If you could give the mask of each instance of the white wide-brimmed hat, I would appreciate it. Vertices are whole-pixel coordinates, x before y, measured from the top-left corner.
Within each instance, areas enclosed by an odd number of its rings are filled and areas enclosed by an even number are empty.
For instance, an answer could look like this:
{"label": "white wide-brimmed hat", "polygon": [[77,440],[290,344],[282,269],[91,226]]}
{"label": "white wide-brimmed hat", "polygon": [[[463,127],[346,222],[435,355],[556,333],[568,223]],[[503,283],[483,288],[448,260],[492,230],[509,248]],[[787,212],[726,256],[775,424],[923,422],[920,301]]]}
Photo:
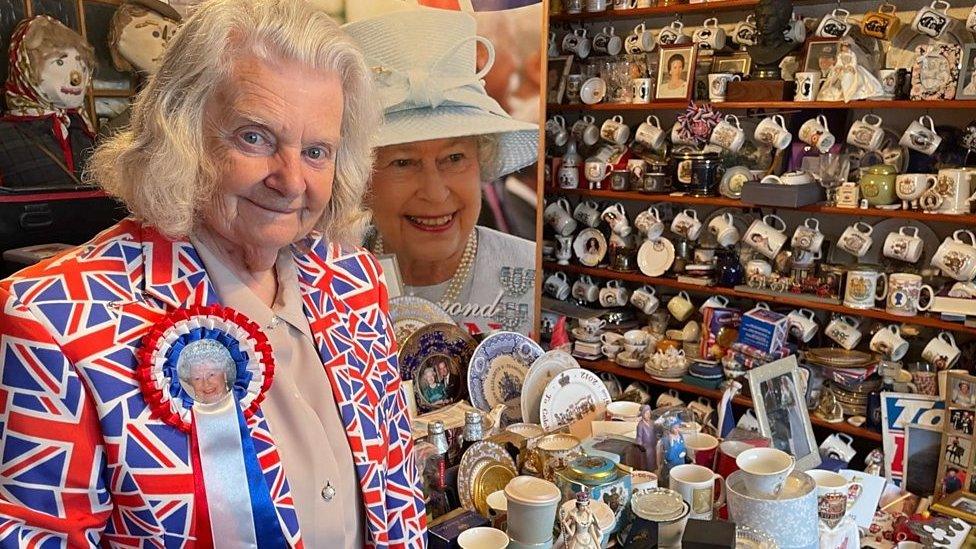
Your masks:
{"label": "white wide-brimmed hat", "polygon": [[[482,80],[494,61],[494,47],[487,39],[476,35],[476,20],[467,13],[440,9],[422,8],[395,12],[347,24],[343,28],[362,49],[368,65],[372,68],[381,104],[384,110],[384,122],[375,135],[373,144],[378,147],[429,140],[497,133],[499,145],[492,165],[482,168],[492,180],[531,164],[538,159],[538,125],[513,119],[486,91]],[[477,43],[482,43],[489,53],[488,61],[479,73],[476,68]]]}

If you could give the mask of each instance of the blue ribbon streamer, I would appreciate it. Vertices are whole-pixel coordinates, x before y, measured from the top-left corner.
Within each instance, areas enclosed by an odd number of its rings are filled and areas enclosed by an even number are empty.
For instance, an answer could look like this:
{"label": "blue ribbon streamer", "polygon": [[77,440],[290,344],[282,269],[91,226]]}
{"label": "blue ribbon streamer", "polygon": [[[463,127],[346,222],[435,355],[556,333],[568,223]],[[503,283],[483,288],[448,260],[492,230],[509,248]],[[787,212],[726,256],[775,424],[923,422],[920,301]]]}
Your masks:
{"label": "blue ribbon streamer", "polygon": [[282,532],[275,508],[270,496],[270,491],[257,458],[253,443],[242,413],[238,406],[238,417],[240,428],[245,467],[248,483],[257,543],[259,548],[287,548],[288,544]]}

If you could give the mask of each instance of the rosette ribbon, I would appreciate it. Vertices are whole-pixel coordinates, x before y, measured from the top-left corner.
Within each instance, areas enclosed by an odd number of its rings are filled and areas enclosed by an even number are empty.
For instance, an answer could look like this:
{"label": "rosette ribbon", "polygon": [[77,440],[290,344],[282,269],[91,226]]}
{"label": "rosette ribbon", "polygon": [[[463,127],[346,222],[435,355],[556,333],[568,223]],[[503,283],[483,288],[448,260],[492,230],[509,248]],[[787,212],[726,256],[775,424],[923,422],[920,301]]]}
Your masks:
{"label": "rosette ribbon", "polygon": [[288,547],[247,424],[258,408],[271,384],[274,371],[274,358],[266,337],[255,323],[232,309],[215,305],[176,310],[161,321],[145,336],[139,354],[138,377],[152,416],[189,434],[195,496],[195,529],[198,547]]}

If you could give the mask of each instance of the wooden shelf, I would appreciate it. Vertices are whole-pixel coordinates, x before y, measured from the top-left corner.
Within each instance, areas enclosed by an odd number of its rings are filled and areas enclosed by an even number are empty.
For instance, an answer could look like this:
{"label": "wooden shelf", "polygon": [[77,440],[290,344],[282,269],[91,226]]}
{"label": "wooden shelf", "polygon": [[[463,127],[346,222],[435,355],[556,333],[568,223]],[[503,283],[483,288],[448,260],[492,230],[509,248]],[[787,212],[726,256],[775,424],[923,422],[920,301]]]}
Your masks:
{"label": "wooden shelf", "polygon": [[564,22],[642,18],[665,17],[680,14],[693,14],[698,13],[705,14],[726,11],[747,10],[758,6],[758,0],[722,0],[696,4],[682,4],[664,7],[655,7],[620,10],[609,9],[602,12],[590,13],[549,15],[549,22]]}
{"label": "wooden shelf", "polygon": [[885,210],[877,208],[843,208],[821,205],[813,205],[796,208],[773,206],[750,205],[737,200],[724,197],[697,197],[685,195],[659,194],[605,190],[571,189],[559,189],[546,192],[550,195],[559,194],[598,199],[649,202],[664,202],[695,206],[728,207],[745,209],[760,208],[777,210],[786,210],[835,215],[911,219],[924,222],[944,222],[959,225],[976,226],[976,214],[963,214],[957,215],[908,210]]}
{"label": "wooden shelf", "polygon": [[[846,110],[863,109],[869,110],[902,109],[924,110],[929,109],[976,109],[976,100],[944,100],[922,101],[898,100],[864,100],[846,103],[840,102],[757,101],[743,102],[724,102],[711,104],[717,109],[732,110],[761,109],[772,110],[819,110],[842,109]],[[684,110],[688,105],[688,101],[663,101],[644,104],[622,103],[601,103],[593,105],[579,104],[547,104],[547,113],[572,112],[605,112],[671,110]],[[707,101],[698,101],[699,104],[707,104]]]}
{"label": "wooden shelf", "polygon": [[608,269],[592,268],[576,265],[560,265],[554,262],[544,261],[543,268],[552,271],[559,271],[608,279],[613,279],[655,286],[667,287],[692,293],[715,295],[758,301],[766,301],[772,304],[821,310],[857,317],[865,317],[892,323],[917,325],[947,331],[968,333],[976,336],[976,328],[968,327],[963,324],[944,321],[934,316],[923,314],[911,317],[894,315],[879,309],[856,309],[833,303],[825,303],[787,295],[768,296],[764,294],[742,291],[719,286],[705,286],[680,282],[672,278],[650,277],[637,272],[619,272]]}
{"label": "wooden shelf", "polygon": [[[624,378],[641,381],[664,389],[674,389],[680,392],[708,398],[716,401],[721,399],[722,391],[709,389],[695,385],[681,382],[665,382],[654,379],[642,369],[636,369],[624,368],[609,360],[590,361],[584,360],[578,360],[582,367],[602,372],[608,372]],[[833,431],[846,433],[852,436],[876,442],[881,442],[881,433],[867,429],[853,426],[845,422],[835,423],[830,423],[810,414],[811,423],[815,426]],[[752,408],[753,404],[751,398],[739,395],[734,398],[733,403],[740,406]]]}

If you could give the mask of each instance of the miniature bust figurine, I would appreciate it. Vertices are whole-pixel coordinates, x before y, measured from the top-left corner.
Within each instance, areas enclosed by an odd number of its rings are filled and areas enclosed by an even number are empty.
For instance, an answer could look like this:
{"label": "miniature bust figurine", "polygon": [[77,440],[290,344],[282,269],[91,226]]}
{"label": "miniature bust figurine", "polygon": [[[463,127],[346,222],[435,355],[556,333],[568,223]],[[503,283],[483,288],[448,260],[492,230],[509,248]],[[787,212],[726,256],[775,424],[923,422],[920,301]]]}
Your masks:
{"label": "miniature bust figurine", "polygon": [[5,86],[5,97],[8,110],[0,121],[0,185],[16,189],[81,186],[81,171],[86,159],[86,151],[93,146],[94,131],[85,109],[85,101],[94,63],[93,49],[81,36],[52,17],[40,15],[19,23],[11,37],[9,74]]}
{"label": "miniature bust figurine", "polygon": [[800,43],[788,41],[784,35],[793,13],[793,5],[791,0],[761,0],[755,10],[757,33],[757,43],[747,48],[749,54],[752,59],[754,68],[752,74],[754,78],[779,79],[779,62],[789,53],[799,47]]}
{"label": "miniature bust figurine", "polygon": [[576,507],[565,516],[562,524],[565,549],[600,549],[601,545],[602,533],[595,516],[589,508],[590,501],[589,496],[586,492],[579,492],[576,496]]}

